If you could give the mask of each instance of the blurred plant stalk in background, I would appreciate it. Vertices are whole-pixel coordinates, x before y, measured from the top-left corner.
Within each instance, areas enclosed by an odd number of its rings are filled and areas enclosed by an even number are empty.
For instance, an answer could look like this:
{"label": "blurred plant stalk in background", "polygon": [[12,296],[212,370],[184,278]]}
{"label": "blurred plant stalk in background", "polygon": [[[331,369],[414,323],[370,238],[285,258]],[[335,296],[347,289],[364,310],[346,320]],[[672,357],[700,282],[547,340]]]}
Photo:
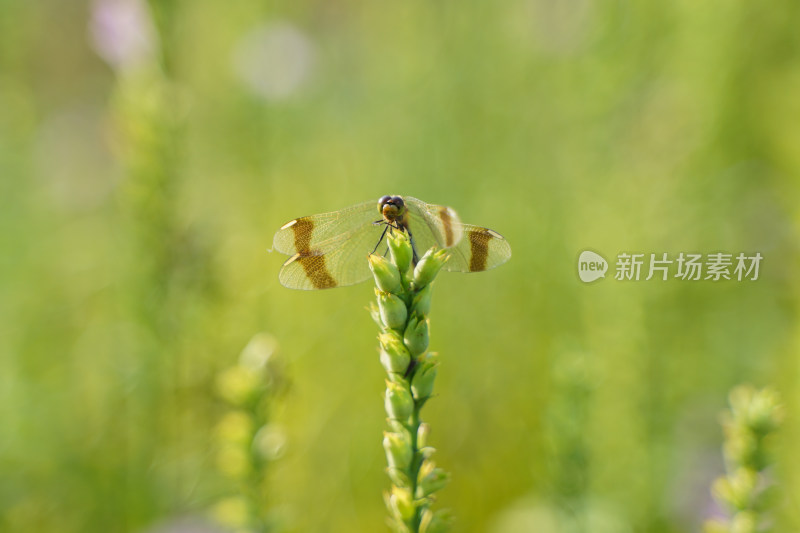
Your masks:
{"label": "blurred plant stalk in background", "polygon": [[774,483],[766,471],[773,462],[770,447],[771,438],[783,420],[783,408],[777,393],[771,388],[757,389],[748,385],[741,385],[732,390],[729,397],[731,409],[723,414],[722,421],[725,434],[724,452],[727,474],[714,482],[712,492],[716,500],[731,512],[730,520],[710,520],[705,525],[705,533],[765,533],[774,529],[770,497]]}
{"label": "blurred plant stalk in background", "polygon": [[[142,333],[129,346],[132,356],[128,364],[134,377],[132,394],[124,400],[124,424],[137,430],[127,432],[126,445],[127,454],[125,480],[120,489],[120,511],[130,524],[147,523],[190,495],[198,476],[192,466],[204,443],[191,438],[195,416],[187,407],[203,400],[204,391],[196,386],[210,369],[199,364],[195,342],[187,332],[198,326],[199,313],[214,301],[214,279],[207,247],[207,236],[179,220],[179,198],[184,176],[184,140],[186,132],[187,96],[181,89],[180,62],[177,53],[176,27],[181,16],[179,1],[148,2],[142,0],[94,0],[88,33],[97,54],[107,61],[116,76],[108,108],[112,147],[124,174],[116,190],[116,206],[119,210],[119,239],[127,245],[119,249],[120,260],[126,267],[118,282],[124,318]],[[170,486],[171,499],[158,498],[142,488]]]}
{"label": "blurred plant stalk in background", "polygon": [[270,417],[274,402],[282,396],[288,385],[284,368],[276,356],[277,342],[270,334],[262,333],[255,336],[244,349],[237,364],[219,373],[216,382],[217,394],[228,406],[215,431],[217,443],[217,468],[223,476],[233,482],[236,492],[220,500],[213,509],[213,515],[220,524],[232,530],[253,533],[265,533],[280,530],[279,519],[274,514],[268,499],[267,476],[271,463],[283,455],[286,442],[285,431],[278,425],[271,422]]}

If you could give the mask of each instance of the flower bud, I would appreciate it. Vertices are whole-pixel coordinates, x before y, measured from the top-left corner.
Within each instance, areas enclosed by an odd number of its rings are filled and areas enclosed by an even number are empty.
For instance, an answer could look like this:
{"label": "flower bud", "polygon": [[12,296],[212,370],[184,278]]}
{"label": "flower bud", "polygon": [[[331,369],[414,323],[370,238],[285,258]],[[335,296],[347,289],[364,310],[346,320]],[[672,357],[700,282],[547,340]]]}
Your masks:
{"label": "flower bud", "polygon": [[435,248],[430,248],[420,260],[414,269],[413,280],[415,285],[418,289],[424,287],[432,282],[449,257],[447,250],[441,250],[435,251]]}
{"label": "flower bud", "polygon": [[393,261],[401,273],[406,273],[411,265],[413,254],[412,247],[405,233],[399,232],[392,232],[387,239]]}
{"label": "flower bud", "polygon": [[407,354],[404,359],[402,356],[398,357],[394,356],[390,353],[382,350],[380,353],[380,362],[388,373],[393,374],[401,374],[405,373],[410,363],[410,358]]}
{"label": "flower bud", "polygon": [[384,432],[383,446],[387,457],[387,461],[390,468],[395,468],[401,470],[405,470],[410,466],[413,456],[413,452],[410,440],[405,433]]}
{"label": "flower bud", "polygon": [[281,457],[285,451],[287,438],[286,434],[282,428],[276,424],[268,424],[261,427],[253,438],[253,450],[262,460],[275,460]]}
{"label": "flower bud", "polygon": [[453,521],[453,517],[448,510],[441,510],[434,512],[427,508],[422,515],[419,531],[421,533],[445,533],[450,530],[451,525]]}
{"label": "flower bud", "polygon": [[735,472],[728,477],[730,492],[730,499],[727,501],[738,509],[745,509],[751,506],[756,492],[756,486],[758,482],[758,474],[754,471],[747,468],[737,468]]}
{"label": "flower bud", "polygon": [[388,373],[387,376],[389,381],[400,386],[406,390],[410,390],[410,384],[403,374],[397,373]]}
{"label": "flower bud", "polygon": [[228,444],[243,447],[249,446],[252,440],[255,430],[255,422],[251,413],[244,410],[233,410],[226,413],[221,419],[215,428],[216,438],[221,445]]}
{"label": "flower bud", "polygon": [[438,362],[435,357],[431,356],[420,362],[419,366],[414,373],[411,383],[411,390],[415,399],[420,400],[429,398],[432,394],[434,383],[437,373]]}
{"label": "flower bud", "polygon": [[410,443],[412,439],[411,434],[406,425],[402,422],[391,418],[386,418],[387,422],[392,433],[396,433],[402,436],[406,441]]}
{"label": "flower bud", "polygon": [[382,322],[387,327],[393,329],[402,329],[405,325],[406,320],[408,315],[408,311],[405,302],[397,296],[391,293],[376,290],[376,294],[379,306],[379,310]]}
{"label": "flower bud", "polygon": [[386,507],[389,512],[391,518],[389,521],[392,527],[390,528],[394,531],[403,531],[403,533],[407,533],[407,529],[405,532],[399,527],[403,525],[403,521],[391,499],[391,494],[387,491],[383,491],[383,497]]}
{"label": "flower bud", "polygon": [[240,365],[236,365],[225,370],[218,375],[216,381],[216,388],[218,393],[221,398],[230,404],[236,406],[245,406],[256,401],[259,395],[263,391],[264,385],[263,380],[259,373]]}
{"label": "flower bud", "polygon": [[269,333],[262,332],[253,336],[241,353],[239,357],[239,365],[255,372],[262,371],[269,371],[269,366],[270,360],[274,358],[278,345],[277,339]]}
{"label": "flower bud", "polygon": [[240,496],[235,496],[224,499],[217,503],[212,510],[212,514],[219,523],[233,529],[244,528],[248,523],[251,511],[249,504],[245,498]]}
{"label": "flower bud", "polygon": [[420,355],[426,351],[429,343],[428,320],[417,315],[413,315],[409,320],[404,333],[404,343],[414,358]]}
{"label": "flower bud", "polygon": [[228,445],[224,445],[217,450],[216,459],[216,465],[218,470],[224,475],[229,478],[239,480],[247,478],[247,476],[252,474],[253,467],[248,450],[241,447]]}
{"label": "flower bud", "polygon": [[371,254],[367,257],[377,285],[383,292],[397,293],[402,290],[402,286],[400,274],[396,266],[382,256]]}
{"label": "flower bud", "polygon": [[381,346],[380,359],[381,363],[388,373],[395,373],[404,374],[409,366],[411,356],[404,344],[396,332],[387,332],[379,334],[379,341]]}
{"label": "flower bud", "polygon": [[436,450],[432,447],[428,446],[421,448],[419,448],[418,452],[423,459],[424,460],[426,460],[433,456]]}
{"label": "flower bud", "polygon": [[404,521],[410,520],[414,515],[415,511],[415,507],[411,493],[409,489],[393,486],[391,491],[390,502],[391,506]]}
{"label": "flower bud", "polygon": [[420,316],[427,316],[430,311],[431,303],[432,285],[428,284],[413,297],[411,309],[414,313]]}
{"label": "flower bud", "polygon": [[390,478],[393,484],[402,487],[410,487],[411,483],[409,478],[405,471],[400,469],[399,467],[387,467],[387,473]]}
{"label": "flower bud", "polygon": [[758,519],[756,514],[752,511],[743,511],[735,514],[732,518],[730,528],[730,533],[756,533],[763,530],[758,527]]}
{"label": "flower bud", "polygon": [[753,432],[758,435],[762,436],[776,429],[780,424],[782,417],[782,408],[777,394],[773,389],[768,388],[756,391],[751,400],[748,412],[747,426]]}
{"label": "flower bud", "polygon": [[420,448],[427,446],[428,438],[430,434],[430,426],[426,423],[421,423],[418,429],[417,436],[417,446]]}
{"label": "flower bud", "polygon": [[450,479],[450,474],[440,468],[434,467],[432,462],[428,462],[427,465],[430,465],[426,472],[420,472],[420,479],[418,487],[422,497],[429,496],[445,487]]}
{"label": "flower bud", "polygon": [[384,328],[386,327],[384,323],[380,314],[380,311],[378,307],[374,302],[370,302],[369,307],[367,308],[373,321],[377,324],[379,328]]}
{"label": "flower bud", "polygon": [[404,387],[391,381],[387,381],[387,386],[385,396],[385,408],[389,417],[400,421],[404,421],[408,419],[413,412],[414,406],[414,401],[409,391]]}

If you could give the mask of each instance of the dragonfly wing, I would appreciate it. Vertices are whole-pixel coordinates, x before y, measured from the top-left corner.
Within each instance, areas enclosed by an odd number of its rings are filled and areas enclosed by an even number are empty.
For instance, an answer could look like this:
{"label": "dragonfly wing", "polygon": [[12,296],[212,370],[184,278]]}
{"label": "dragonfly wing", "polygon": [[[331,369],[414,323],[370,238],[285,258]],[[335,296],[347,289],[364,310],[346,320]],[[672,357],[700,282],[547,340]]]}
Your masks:
{"label": "dragonfly wing", "polygon": [[318,253],[325,254],[340,245],[340,238],[361,230],[366,226],[370,226],[373,222],[382,218],[376,207],[376,202],[365,202],[338,211],[297,218],[287,223],[279,229],[274,236],[273,245],[276,250],[287,255],[291,255],[313,251]]}
{"label": "dragonfly wing", "polygon": [[[285,262],[279,274],[281,284],[289,288],[310,290],[332,288],[356,284],[369,278],[371,274],[366,256],[374,250],[386,226],[369,223],[349,232],[331,238],[320,244],[320,250],[328,250],[323,253],[314,249],[306,253],[296,253]],[[375,253],[385,255],[387,251],[387,245],[384,238]]]}
{"label": "dragonfly wing", "polygon": [[457,214],[453,209],[445,206],[429,204],[412,197],[402,197],[408,209],[409,220],[408,225],[417,254],[421,257],[428,249],[434,246],[439,249],[453,247],[461,241],[463,234],[463,227]]}
{"label": "dragonfly wing", "polygon": [[462,240],[455,246],[450,249],[450,258],[445,264],[443,269],[449,271],[474,272],[492,269],[506,262],[511,256],[511,247],[502,235],[490,229],[467,224],[461,224],[461,230],[463,234]]}

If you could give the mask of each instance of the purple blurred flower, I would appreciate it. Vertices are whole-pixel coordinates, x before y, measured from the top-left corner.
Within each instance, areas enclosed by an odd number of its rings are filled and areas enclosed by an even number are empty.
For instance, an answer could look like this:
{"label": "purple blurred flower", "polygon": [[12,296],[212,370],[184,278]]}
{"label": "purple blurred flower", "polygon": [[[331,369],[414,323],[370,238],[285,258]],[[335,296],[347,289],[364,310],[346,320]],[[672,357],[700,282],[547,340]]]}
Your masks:
{"label": "purple blurred flower", "polygon": [[125,71],[133,69],[150,60],[156,47],[156,34],[149,9],[143,0],[97,0],[93,3],[89,32],[92,45],[97,54],[117,70]]}

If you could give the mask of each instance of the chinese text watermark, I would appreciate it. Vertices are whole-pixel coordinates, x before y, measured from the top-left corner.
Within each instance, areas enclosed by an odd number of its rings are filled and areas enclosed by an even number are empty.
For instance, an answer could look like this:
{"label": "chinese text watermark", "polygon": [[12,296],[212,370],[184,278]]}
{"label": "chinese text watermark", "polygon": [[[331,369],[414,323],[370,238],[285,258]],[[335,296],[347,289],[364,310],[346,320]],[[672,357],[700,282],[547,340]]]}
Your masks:
{"label": "chinese text watermark", "polygon": [[[640,253],[622,252],[617,255],[614,267],[614,279],[620,281],[648,281],[655,278],[659,280],[677,279],[687,281],[698,281],[702,280],[715,281],[729,280],[736,281],[756,281],[759,276],[759,270],[763,257],[759,252],[748,254],[741,252],[737,254],[720,252],[706,254],[681,252],[677,254],[661,253]],[[588,283],[604,277],[609,267],[608,262],[598,253],[586,250],[581,253],[578,262],[578,273],[581,280]]]}

